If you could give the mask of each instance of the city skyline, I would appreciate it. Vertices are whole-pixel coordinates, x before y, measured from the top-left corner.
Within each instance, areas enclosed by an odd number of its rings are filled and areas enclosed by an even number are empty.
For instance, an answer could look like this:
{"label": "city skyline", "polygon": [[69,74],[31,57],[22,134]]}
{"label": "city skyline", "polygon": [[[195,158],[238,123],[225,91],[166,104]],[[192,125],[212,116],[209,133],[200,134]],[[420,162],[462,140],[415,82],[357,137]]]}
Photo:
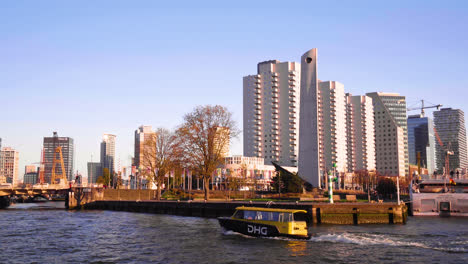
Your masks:
{"label": "city skyline", "polygon": [[[114,133],[119,139],[116,144],[116,160],[120,159],[123,166],[131,164],[129,157],[133,155],[133,130],[142,125],[172,129],[181,123],[183,115],[199,104],[225,104],[233,113],[238,124],[242,128],[242,77],[253,73],[258,62],[274,59],[285,61],[298,62],[303,52],[314,47],[320,50],[318,79],[342,82],[349,93],[359,95],[379,91],[406,95],[408,107],[421,99],[468,112],[468,108],[462,95],[467,95],[466,50],[467,37],[462,33],[467,22],[463,15],[467,6],[421,2],[404,3],[400,2],[385,7],[373,2],[343,3],[333,8],[336,19],[331,25],[327,15],[310,15],[309,9],[294,5],[265,7],[265,3],[253,3],[248,10],[219,5],[215,6],[205,5],[193,12],[193,3],[184,8],[147,3],[130,9],[126,6],[103,1],[90,8],[79,4],[61,3],[1,3],[7,11],[0,19],[0,29],[4,32],[0,52],[0,89],[3,97],[10,99],[2,101],[3,109],[9,114],[0,116],[0,134],[2,146],[14,148],[20,152],[19,178],[22,178],[25,165],[40,161],[42,139],[54,131],[75,139],[76,155],[76,168],[85,175],[87,162],[98,160],[100,139],[103,133]],[[272,12],[283,15],[285,19],[296,20],[296,24],[266,19]],[[233,141],[232,154],[242,154],[242,136]],[[326,12],[329,8],[314,2],[314,14]],[[303,2],[304,7],[312,7],[311,3]],[[287,41],[277,39],[287,34]],[[358,32],[354,31],[355,26],[362,29]],[[215,63],[223,67],[212,67]]]}

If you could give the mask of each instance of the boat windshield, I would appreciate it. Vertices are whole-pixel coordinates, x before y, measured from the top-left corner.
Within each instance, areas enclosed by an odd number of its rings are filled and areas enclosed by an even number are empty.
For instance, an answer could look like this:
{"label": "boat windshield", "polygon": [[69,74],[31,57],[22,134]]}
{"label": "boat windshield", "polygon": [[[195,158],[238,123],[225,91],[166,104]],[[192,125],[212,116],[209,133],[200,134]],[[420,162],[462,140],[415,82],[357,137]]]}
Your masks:
{"label": "boat windshield", "polygon": [[233,218],[251,220],[273,221],[278,222],[293,222],[294,218],[292,213],[268,212],[263,211],[241,210],[237,210],[233,216]]}

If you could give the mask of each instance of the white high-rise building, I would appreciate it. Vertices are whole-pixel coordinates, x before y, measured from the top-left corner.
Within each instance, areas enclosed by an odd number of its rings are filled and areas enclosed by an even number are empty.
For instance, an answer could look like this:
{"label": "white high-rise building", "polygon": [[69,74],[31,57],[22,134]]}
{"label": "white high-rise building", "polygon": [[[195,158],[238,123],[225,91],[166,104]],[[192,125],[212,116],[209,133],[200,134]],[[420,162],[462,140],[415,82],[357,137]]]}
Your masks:
{"label": "white high-rise building", "polygon": [[298,149],[299,115],[300,79],[300,64],[295,62],[280,62],[275,60],[258,63],[257,74],[243,77],[243,108],[244,112],[243,116],[244,156],[264,158],[266,164],[275,161],[284,166],[297,166]]}
{"label": "white high-rise building", "polygon": [[366,94],[372,98],[374,109],[376,162],[376,168],[380,175],[393,176],[405,176],[407,173],[409,162],[408,158],[407,133],[406,104],[405,97],[395,93],[387,93],[375,92]]}
{"label": "white high-rise building", "polygon": [[333,169],[333,164],[336,164],[336,172],[340,173],[344,173],[348,171],[347,168],[347,135],[346,112],[346,99],[344,89],[344,85],[335,81],[326,81],[322,82],[319,82],[319,94],[318,98],[319,106],[318,116],[319,134],[319,144],[321,152],[320,167],[323,172],[327,172]]}
{"label": "white high-rise building", "polygon": [[374,114],[373,107],[372,98],[365,96],[352,96],[351,94],[347,94],[347,126],[348,136],[347,140],[348,144],[348,172],[352,172],[364,170],[371,171],[376,169],[375,150]]}

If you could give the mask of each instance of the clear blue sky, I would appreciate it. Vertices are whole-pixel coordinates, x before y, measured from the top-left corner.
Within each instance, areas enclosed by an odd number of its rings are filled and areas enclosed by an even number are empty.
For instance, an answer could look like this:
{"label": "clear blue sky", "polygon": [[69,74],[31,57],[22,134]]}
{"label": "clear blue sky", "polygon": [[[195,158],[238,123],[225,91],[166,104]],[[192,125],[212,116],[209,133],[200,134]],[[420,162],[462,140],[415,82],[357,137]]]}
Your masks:
{"label": "clear blue sky", "polygon": [[[319,79],[339,81],[344,84],[346,91],[356,95],[374,91],[396,92],[407,96],[408,105],[412,105],[421,99],[464,110],[468,115],[468,1],[233,1],[229,5],[221,1],[24,1],[0,1],[0,134],[4,146],[12,146],[20,151],[21,180],[24,165],[39,161],[43,137],[58,131],[60,136],[74,137],[76,150],[76,168],[86,176],[86,161],[98,161],[99,147],[103,132],[117,134],[117,154],[123,165],[129,165],[133,149],[133,132],[141,124],[157,127],[174,128],[182,122],[182,117],[196,105],[219,104],[229,107],[242,129],[242,77],[256,72],[257,63],[264,60],[297,61],[304,52],[312,48],[319,48]],[[232,154],[242,154],[242,137],[233,142]]]}

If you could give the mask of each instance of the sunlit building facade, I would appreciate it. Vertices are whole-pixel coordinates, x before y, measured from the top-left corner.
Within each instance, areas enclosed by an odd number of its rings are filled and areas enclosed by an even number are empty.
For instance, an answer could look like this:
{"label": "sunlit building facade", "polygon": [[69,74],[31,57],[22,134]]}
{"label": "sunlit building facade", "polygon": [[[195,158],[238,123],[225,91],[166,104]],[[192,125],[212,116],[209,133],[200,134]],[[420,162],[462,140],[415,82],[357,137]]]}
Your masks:
{"label": "sunlit building facade", "polygon": [[270,164],[272,160],[284,166],[297,166],[298,156],[299,108],[300,86],[300,64],[295,62],[282,62],[275,60],[258,63],[257,74],[243,77],[243,118],[244,156],[263,158],[266,164]]}

